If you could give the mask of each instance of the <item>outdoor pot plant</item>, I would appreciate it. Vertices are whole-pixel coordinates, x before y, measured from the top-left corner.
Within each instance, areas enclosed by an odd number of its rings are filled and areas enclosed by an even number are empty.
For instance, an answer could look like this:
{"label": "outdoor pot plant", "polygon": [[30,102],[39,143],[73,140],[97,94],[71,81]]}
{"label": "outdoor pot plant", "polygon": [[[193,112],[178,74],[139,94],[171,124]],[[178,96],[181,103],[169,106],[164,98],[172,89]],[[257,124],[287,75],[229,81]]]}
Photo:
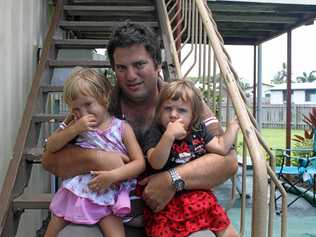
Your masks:
{"label": "outdoor pot plant", "polygon": [[[303,115],[304,117],[303,121],[309,126],[304,131],[304,136],[301,136],[296,134],[292,139],[295,143],[294,144],[294,148],[295,148],[292,155],[299,157],[310,157],[315,155],[315,146],[313,149],[314,144],[314,140],[316,124],[316,107],[313,107],[308,115]],[[304,150],[304,148],[309,148],[310,150],[308,151]],[[303,150],[298,150],[301,149]]]}

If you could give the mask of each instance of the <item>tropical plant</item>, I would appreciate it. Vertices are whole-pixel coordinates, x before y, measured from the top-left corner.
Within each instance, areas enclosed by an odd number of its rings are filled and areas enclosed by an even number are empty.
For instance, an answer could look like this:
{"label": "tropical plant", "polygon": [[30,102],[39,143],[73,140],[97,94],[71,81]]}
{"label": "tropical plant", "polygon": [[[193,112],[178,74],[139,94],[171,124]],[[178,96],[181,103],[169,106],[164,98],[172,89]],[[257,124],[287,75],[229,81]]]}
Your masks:
{"label": "tropical plant", "polygon": [[277,73],[271,81],[272,84],[281,84],[286,82],[287,78],[287,65],[284,61],[282,64],[282,69],[279,71]]}
{"label": "tropical plant", "polygon": [[[313,139],[316,126],[316,107],[313,107],[311,111],[308,115],[309,116],[303,115],[304,119],[302,120],[310,127],[304,130],[304,136],[301,136],[296,134],[292,139],[295,143],[294,142],[294,147],[299,148],[312,148],[313,144]],[[295,151],[297,152],[293,152],[295,156],[312,156],[314,152],[313,151],[309,152],[303,151]]]}
{"label": "tropical plant", "polygon": [[303,75],[301,76],[296,77],[296,81],[299,82],[303,83],[308,82],[312,82],[316,80],[316,75],[314,75],[316,72],[315,70],[308,73],[304,72],[303,71]]}

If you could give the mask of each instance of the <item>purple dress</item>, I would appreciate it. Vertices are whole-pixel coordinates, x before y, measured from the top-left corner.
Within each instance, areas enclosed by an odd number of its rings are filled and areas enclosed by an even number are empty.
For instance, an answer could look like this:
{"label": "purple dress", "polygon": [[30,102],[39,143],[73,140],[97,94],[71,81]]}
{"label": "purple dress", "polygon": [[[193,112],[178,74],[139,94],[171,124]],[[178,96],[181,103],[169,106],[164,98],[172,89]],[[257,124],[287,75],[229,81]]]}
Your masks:
{"label": "purple dress", "polygon": [[[93,177],[89,174],[80,175],[64,180],[60,188],[55,195],[50,205],[50,209],[54,215],[62,218],[67,221],[78,224],[94,224],[100,221],[104,217],[111,214],[122,217],[128,214],[131,211],[129,193],[136,187],[136,179],[131,179],[112,186],[102,193],[93,192],[89,189],[88,184]],[[94,149],[101,149],[107,151],[113,151],[127,154],[127,150],[122,140],[123,135],[124,121],[113,117],[109,128],[104,131],[90,131],[82,133],[77,137],[75,144],[83,148]]]}

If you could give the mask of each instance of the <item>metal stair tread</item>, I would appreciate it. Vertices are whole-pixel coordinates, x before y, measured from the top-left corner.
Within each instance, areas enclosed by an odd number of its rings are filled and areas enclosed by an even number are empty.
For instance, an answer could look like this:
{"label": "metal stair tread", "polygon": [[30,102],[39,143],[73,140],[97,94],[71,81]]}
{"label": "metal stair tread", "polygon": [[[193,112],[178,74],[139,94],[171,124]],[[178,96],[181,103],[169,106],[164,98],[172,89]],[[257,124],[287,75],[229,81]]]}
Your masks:
{"label": "metal stair tread", "polygon": [[41,113],[33,115],[32,120],[32,121],[36,123],[43,122],[52,122],[52,123],[56,122],[60,122],[64,120],[66,115],[66,113],[60,114],[50,114]]}
{"label": "metal stair tread", "polygon": [[16,209],[47,209],[52,199],[53,194],[49,193],[33,193],[27,194],[23,193],[23,194],[13,200],[13,208]]}
{"label": "metal stair tread", "polygon": [[63,86],[61,85],[45,85],[41,86],[41,88],[42,92],[46,93],[51,92],[63,92]]}
{"label": "metal stair tread", "polygon": [[97,48],[106,48],[108,43],[108,40],[101,40],[83,39],[66,39],[62,40],[55,40],[54,42],[56,47],[60,49],[65,48],[82,48],[86,49]]}
{"label": "metal stair tread", "polygon": [[146,0],[102,0],[104,1],[100,0],[73,0],[71,3],[71,5],[79,5],[96,6],[101,6],[108,5],[106,6],[113,5],[117,6],[126,5],[133,6],[138,5],[136,6],[143,5],[141,6],[148,5],[152,5],[150,1]]}
{"label": "metal stair tread", "polygon": [[50,68],[51,67],[69,67],[82,66],[87,67],[104,68],[109,68],[111,67],[109,62],[108,61],[100,60],[48,60]]}
{"label": "metal stair tread", "polygon": [[[60,26],[65,28],[88,27],[93,27],[93,29],[100,27],[108,27],[112,28],[114,26],[112,25],[120,24],[120,22],[118,21],[60,21]],[[150,27],[158,27],[158,22],[156,21],[149,21],[145,22],[139,21],[131,21],[133,22],[142,24],[146,25]],[[123,21],[122,22],[123,24]]]}
{"label": "metal stair tread", "polygon": [[99,6],[93,5],[95,6],[79,5],[65,5],[64,8],[64,10],[69,11],[103,11],[101,12],[108,11],[118,11],[122,12],[127,11],[154,11],[155,9],[155,7],[148,5],[150,6],[126,6],[128,5],[122,6],[124,5],[116,6],[103,6],[97,5]]}
{"label": "metal stair tread", "polygon": [[34,147],[32,148],[26,148],[23,153],[24,158],[28,161],[34,163],[41,163],[41,159],[43,152],[43,148],[41,147]]}

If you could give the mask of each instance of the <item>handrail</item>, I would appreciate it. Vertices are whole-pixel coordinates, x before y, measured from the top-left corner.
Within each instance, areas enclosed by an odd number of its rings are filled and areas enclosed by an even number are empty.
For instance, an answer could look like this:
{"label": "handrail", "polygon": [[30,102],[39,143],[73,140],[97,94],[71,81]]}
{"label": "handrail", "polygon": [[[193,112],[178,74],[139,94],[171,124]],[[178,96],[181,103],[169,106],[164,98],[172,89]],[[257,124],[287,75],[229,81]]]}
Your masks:
{"label": "handrail", "polygon": [[[252,124],[247,114],[246,108],[242,101],[236,82],[227,62],[227,58],[222,49],[222,45],[217,36],[204,4],[200,1],[196,0],[197,7],[201,13],[204,26],[210,40],[211,40],[216,57],[220,68],[223,74],[223,78],[226,83],[226,86],[231,98],[232,103],[234,107],[241,126],[241,129],[245,138],[253,165],[254,178],[253,187],[253,193],[252,236],[257,237],[262,236],[262,237],[266,236],[266,221],[267,211],[266,207],[267,199],[267,171],[261,167],[265,167],[265,162],[262,158],[263,156],[260,152],[259,143]],[[256,210],[256,214],[255,216],[254,210]]]}
{"label": "handrail", "polygon": [[[159,11],[166,11],[165,15],[171,19],[183,19],[182,16],[185,15],[192,19],[185,20],[186,33],[184,28],[180,34],[172,35],[172,30],[167,32],[170,42],[175,39],[182,38],[181,51],[184,47],[190,36],[191,47],[188,54],[185,55],[184,60],[178,59],[182,68],[181,70],[186,70],[183,74],[187,76],[196,64],[200,65],[198,79],[203,77],[203,89],[205,84],[205,78],[208,82],[208,91],[211,86],[209,81],[213,79],[213,97],[215,99],[216,87],[216,74],[216,60],[221,71],[221,76],[225,83],[236,113],[241,125],[241,129],[248,147],[253,166],[254,175],[253,190],[252,234],[253,237],[266,236],[267,224],[267,217],[269,217],[268,231],[268,236],[272,236],[273,221],[274,213],[274,192],[275,186],[280,190],[282,197],[282,205],[281,236],[286,236],[287,214],[287,197],[286,192],[278,180],[274,172],[275,157],[265,143],[257,129],[256,122],[249,109],[250,108],[244,104],[247,103],[246,98],[238,82],[238,77],[236,72],[232,66],[229,55],[224,47],[223,39],[217,29],[216,24],[208,7],[204,0],[164,0],[160,5]],[[260,145],[261,145],[268,155],[272,164],[272,169],[263,158]],[[268,175],[270,178],[270,201],[269,216],[267,213]],[[211,54],[214,54],[213,78],[210,76],[211,60]],[[194,62],[184,67],[185,62],[189,56],[193,57]],[[169,28],[175,27],[179,26],[178,22],[171,22],[166,18],[167,24],[171,24]],[[172,4],[176,4],[183,7],[182,12],[179,13]],[[213,99],[213,108],[215,108],[215,100]],[[182,14],[176,18],[175,14]],[[208,66],[208,73],[204,68]],[[209,49],[204,46],[209,44]],[[169,10],[171,16],[167,16]],[[203,70],[200,69],[201,65],[203,65]],[[201,50],[203,46],[203,56]],[[168,11],[166,10],[166,6],[168,6]],[[240,231],[243,232],[243,226]]]}
{"label": "handrail", "polygon": [[158,13],[159,18],[162,29],[165,34],[163,34],[163,39],[166,57],[167,57],[168,66],[172,66],[170,65],[173,64],[175,71],[173,72],[177,75],[169,75],[177,78],[181,78],[182,76],[181,68],[176,48],[174,39],[173,38],[171,26],[168,15],[167,8],[165,1],[157,0],[156,3],[159,10]]}
{"label": "handrail", "polygon": [[17,179],[18,172],[21,165],[24,145],[26,144],[27,137],[28,133],[31,123],[33,110],[36,103],[36,97],[39,92],[41,79],[45,70],[48,66],[47,62],[50,50],[53,44],[53,36],[58,26],[62,11],[63,7],[63,0],[57,0],[57,2],[52,20],[45,38],[44,45],[41,57],[35,75],[34,75],[30,92],[28,96],[21,123],[18,133],[15,145],[13,151],[13,157],[10,162],[4,182],[0,197],[1,208],[0,209],[0,236],[2,236],[5,228],[5,224],[8,213],[11,206],[11,202],[14,197],[13,192],[15,183]]}

